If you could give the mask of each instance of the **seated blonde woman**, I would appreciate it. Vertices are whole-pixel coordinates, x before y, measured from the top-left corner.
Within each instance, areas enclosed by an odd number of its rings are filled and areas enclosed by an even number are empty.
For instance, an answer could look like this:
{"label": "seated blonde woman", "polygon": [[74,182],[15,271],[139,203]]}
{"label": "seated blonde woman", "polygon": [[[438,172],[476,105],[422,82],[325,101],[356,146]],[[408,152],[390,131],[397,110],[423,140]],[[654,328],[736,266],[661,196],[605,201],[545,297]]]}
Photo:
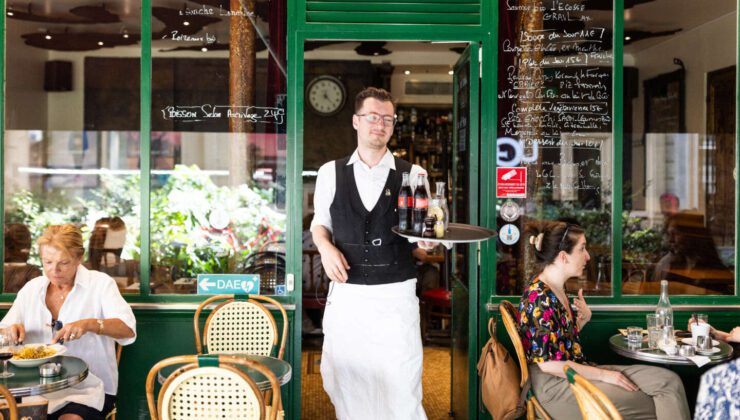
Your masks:
{"label": "seated blonde woman", "polygon": [[[86,269],[81,263],[84,252],[83,240],[79,229],[72,224],[49,226],[38,241],[44,275],[28,282],[19,292],[13,305],[0,324],[10,329],[14,339],[18,342],[33,343],[62,343],[67,347],[67,355],[79,357],[88,364],[90,373],[84,381],[74,387],[44,395],[49,401],[49,420],[102,420],[113,408],[117,392],[118,374],[115,352],[115,343],[126,345],[133,343],[136,336],[136,323],[132,310],[120,294],[114,280],[106,274]],[[61,325],[61,329],[53,331],[51,325]]]}
{"label": "seated blonde woman", "polygon": [[615,365],[597,365],[587,360],[586,351],[581,345],[580,334],[592,315],[581,291],[573,303],[576,309],[572,310],[563,286],[569,278],[582,276],[590,258],[586,245],[585,231],[581,227],[563,222],[540,221],[527,223],[528,240],[535,254],[539,272],[525,288],[520,304],[519,332],[529,365],[533,392],[553,419],[581,419],[577,402],[564,376],[564,364],[569,366],[591,382],[608,396],[624,419],[688,420],[690,416],[685,392],[680,378],[673,372],[658,367],[642,365],[619,366]]}

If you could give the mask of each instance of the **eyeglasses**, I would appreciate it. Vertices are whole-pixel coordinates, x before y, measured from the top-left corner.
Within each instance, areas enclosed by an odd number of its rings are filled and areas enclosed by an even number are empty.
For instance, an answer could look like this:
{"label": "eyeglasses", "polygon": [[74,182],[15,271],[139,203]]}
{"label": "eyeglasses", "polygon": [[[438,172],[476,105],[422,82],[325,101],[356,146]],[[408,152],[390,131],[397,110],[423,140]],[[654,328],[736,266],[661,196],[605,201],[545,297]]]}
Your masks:
{"label": "eyeglasses", "polygon": [[367,113],[365,114],[355,114],[359,117],[363,117],[368,123],[372,124],[376,124],[382,121],[383,125],[392,127],[396,124],[397,118],[396,116],[387,116],[389,115],[382,116],[376,113]]}
{"label": "eyeglasses", "polygon": [[[59,320],[56,320],[52,319],[50,326],[51,327],[52,337],[56,334],[56,332],[62,329],[63,327],[63,322]],[[63,340],[60,340],[60,344],[63,343]]]}
{"label": "eyeglasses", "polygon": [[558,246],[559,250],[565,250],[565,240],[571,226],[570,224],[566,224],[566,228]]}

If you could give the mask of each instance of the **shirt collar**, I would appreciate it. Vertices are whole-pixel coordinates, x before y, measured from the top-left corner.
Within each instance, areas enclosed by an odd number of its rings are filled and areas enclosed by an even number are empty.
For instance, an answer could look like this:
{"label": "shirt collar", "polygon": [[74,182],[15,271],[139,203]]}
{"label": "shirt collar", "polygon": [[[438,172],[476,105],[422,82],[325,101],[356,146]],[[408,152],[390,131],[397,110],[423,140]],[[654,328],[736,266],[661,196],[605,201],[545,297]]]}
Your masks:
{"label": "shirt collar", "polygon": [[[75,278],[75,283],[72,290],[73,290],[79,286],[84,288],[89,285],[90,280],[89,276],[90,270],[87,269],[83,264],[79,264],[77,270]],[[45,297],[50,282],[49,278],[45,276],[45,285],[41,290],[41,294]]]}
{"label": "shirt collar", "polygon": [[[376,167],[381,166],[388,167],[389,169],[396,170],[395,164],[395,160],[392,154],[388,148],[384,155]],[[358,150],[356,149],[351,156],[347,164],[347,165],[351,165],[357,162],[361,162],[366,167],[368,167],[360,158]]]}

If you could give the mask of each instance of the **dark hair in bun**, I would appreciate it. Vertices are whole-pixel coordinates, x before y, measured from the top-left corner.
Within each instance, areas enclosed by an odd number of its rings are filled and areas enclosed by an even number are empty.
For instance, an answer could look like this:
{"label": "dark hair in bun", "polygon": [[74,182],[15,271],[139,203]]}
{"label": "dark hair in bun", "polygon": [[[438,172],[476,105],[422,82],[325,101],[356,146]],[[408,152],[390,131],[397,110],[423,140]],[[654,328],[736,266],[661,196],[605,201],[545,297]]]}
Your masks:
{"label": "dark hair in bun", "polygon": [[534,220],[527,223],[525,227],[525,236],[535,255],[538,268],[542,268],[554,262],[560,251],[571,253],[581,235],[585,234],[585,230],[576,224],[559,221]]}

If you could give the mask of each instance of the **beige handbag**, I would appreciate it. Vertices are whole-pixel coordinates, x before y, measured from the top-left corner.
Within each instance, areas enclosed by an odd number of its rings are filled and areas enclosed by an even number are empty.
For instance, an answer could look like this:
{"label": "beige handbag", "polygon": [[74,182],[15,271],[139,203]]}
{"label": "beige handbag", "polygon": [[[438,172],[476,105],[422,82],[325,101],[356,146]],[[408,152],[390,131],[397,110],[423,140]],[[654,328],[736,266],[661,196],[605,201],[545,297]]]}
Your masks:
{"label": "beige handbag", "polygon": [[489,321],[488,327],[490,338],[484,346],[477,366],[483,403],[492,416],[494,420],[505,420],[514,419],[524,414],[523,406],[521,403],[520,372],[516,362],[502,344],[496,341],[495,331],[496,327],[493,316]]}

